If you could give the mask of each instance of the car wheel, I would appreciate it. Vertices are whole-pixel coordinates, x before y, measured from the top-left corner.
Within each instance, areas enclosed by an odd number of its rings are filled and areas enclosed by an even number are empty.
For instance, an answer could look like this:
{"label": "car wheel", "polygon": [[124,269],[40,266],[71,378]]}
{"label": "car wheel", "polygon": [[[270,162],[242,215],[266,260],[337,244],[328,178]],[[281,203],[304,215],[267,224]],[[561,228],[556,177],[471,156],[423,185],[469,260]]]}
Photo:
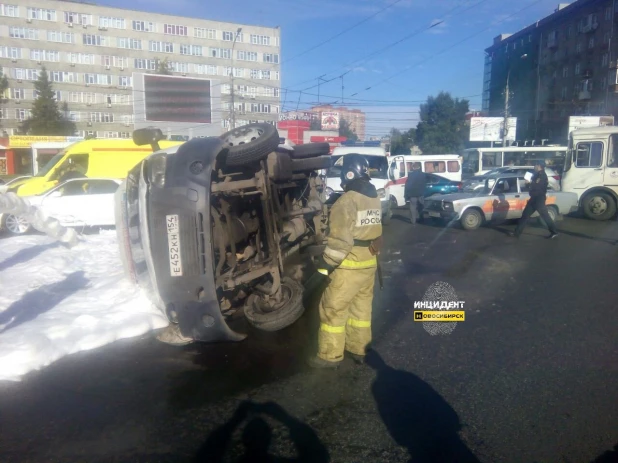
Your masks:
{"label": "car wheel", "polygon": [[272,152],[276,150],[279,144],[279,135],[276,129],[273,125],[265,123],[256,123],[239,127],[228,132],[220,136],[227,148],[227,155],[225,163],[229,166],[238,166],[264,159]]}
{"label": "car wheel", "polygon": [[312,158],[304,159],[292,159],[292,171],[295,172],[314,171],[331,168],[331,158],[328,156],[320,156]]}
{"label": "car wheel", "polygon": [[297,159],[318,157],[324,155],[329,155],[330,151],[330,147],[329,143],[307,143],[309,144],[298,145],[294,146],[293,152],[291,153],[291,157]]}
{"label": "car wheel", "polygon": [[266,303],[258,294],[251,294],[248,299],[244,307],[244,312],[247,319],[251,325],[258,329],[265,331],[277,331],[287,327],[296,322],[302,315],[304,311],[304,307],[302,301],[303,288],[300,283],[288,277],[284,277],[281,282],[282,301],[274,305]]}
{"label": "car wheel", "polygon": [[616,203],[614,199],[610,194],[602,192],[594,192],[596,193],[591,193],[585,196],[582,201],[582,208],[585,216],[590,219],[600,221],[610,220],[616,213]]}
{"label": "car wheel", "polygon": [[464,212],[461,218],[461,223],[462,227],[466,230],[473,230],[478,229],[481,225],[483,221],[483,217],[479,211],[474,209],[469,209]]}
{"label": "car wheel", "polygon": [[28,233],[32,228],[31,224],[27,222],[24,218],[10,214],[5,214],[3,220],[3,228],[13,235],[22,235]]}

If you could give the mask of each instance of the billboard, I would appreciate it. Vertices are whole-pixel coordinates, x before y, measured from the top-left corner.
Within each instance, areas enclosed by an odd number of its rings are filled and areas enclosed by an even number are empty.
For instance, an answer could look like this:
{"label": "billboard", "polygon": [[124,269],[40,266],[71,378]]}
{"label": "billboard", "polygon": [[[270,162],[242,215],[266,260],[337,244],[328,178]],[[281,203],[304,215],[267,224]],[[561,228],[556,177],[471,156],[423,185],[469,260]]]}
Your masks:
{"label": "billboard", "polygon": [[310,121],[317,118],[317,114],[311,112],[297,111],[288,111],[290,112],[280,113],[279,117],[279,121]]}
{"label": "billboard", "polygon": [[[502,141],[503,137],[504,122],[504,118],[498,117],[471,117],[470,136],[470,141],[485,142],[493,142]],[[507,141],[516,141],[516,135],[517,117],[512,117],[508,119],[508,126]]]}
{"label": "billboard", "polygon": [[571,116],[569,119],[569,134],[576,129],[596,127],[605,126],[614,124],[614,116]]}
{"label": "billboard", "polygon": [[321,112],[321,124],[322,130],[339,130],[339,125],[340,118],[338,112]]}
{"label": "billboard", "polygon": [[212,123],[211,95],[210,88],[211,84],[210,80],[200,79],[184,78],[162,75],[144,75],[144,84],[145,116],[146,121],[155,122],[178,122],[201,123]]}
{"label": "billboard", "polygon": [[221,81],[214,79],[138,73],[133,73],[134,129],[154,126],[160,128],[167,137],[178,137],[182,139],[209,136],[218,136],[224,131],[221,122],[222,113],[221,96]]}

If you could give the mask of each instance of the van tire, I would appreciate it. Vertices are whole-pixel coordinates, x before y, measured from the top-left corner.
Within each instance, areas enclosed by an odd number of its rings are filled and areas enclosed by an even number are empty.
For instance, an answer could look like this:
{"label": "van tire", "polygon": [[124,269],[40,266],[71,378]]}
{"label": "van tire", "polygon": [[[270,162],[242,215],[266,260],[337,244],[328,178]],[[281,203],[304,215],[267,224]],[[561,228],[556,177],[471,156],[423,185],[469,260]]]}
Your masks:
{"label": "van tire", "polygon": [[295,172],[316,171],[331,168],[331,160],[330,156],[321,156],[317,157],[303,159],[292,159],[292,171]]}
{"label": "van tire", "polygon": [[615,216],[617,208],[615,199],[608,193],[599,191],[586,194],[582,200],[582,211],[587,218],[592,220],[603,221],[609,220]]}
{"label": "van tire", "polygon": [[298,282],[288,277],[284,277],[281,281],[281,290],[285,299],[279,307],[273,308],[265,305],[257,293],[251,294],[243,308],[245,316],[248,322],[256,328],[265,331],[271,332],[280,330],[289,326],[294,323],[301,317],[304,312],[303,297],[303,286]]}
{"label": "van tire", "polygon": [[309,144],[295,145],[292,152],[290,157],[297,159],[309,158],[316,157],[324,155],[328,155],[330,152],[330,147],[329,143],[307,143]]}
{"label": "van tire", "polygon": [[240,166],[266,158],[271,152],[275,151],[279,144],[279,135],[277,130],[273,125],[265,123],[256,123],[242,126],[227,132],[220,136],[220,137],[227,149],[227,155],[225,161],[227,166]]}

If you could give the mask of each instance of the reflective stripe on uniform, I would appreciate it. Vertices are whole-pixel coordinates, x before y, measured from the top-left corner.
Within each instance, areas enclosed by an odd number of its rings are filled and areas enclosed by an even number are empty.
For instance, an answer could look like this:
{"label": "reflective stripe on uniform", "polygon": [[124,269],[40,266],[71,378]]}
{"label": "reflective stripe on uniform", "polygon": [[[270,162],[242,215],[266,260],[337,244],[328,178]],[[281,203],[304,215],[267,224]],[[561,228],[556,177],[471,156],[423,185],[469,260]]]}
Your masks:
{"label": "reflective stripe on uniform", "polygon": [[317,269],[318,273],[323,274],[323,275],[328,276],[328,270],[324,269]]}
{"label": "reflective stripe on uniform", "polygon": [[321,323],[320,328],[322,331],[335,334],[340,334],[345,333],[345,326],[333,326],[323,323]]}
{"label": "reflective stripe on uniform", "polygon": [[371,326],[371,321],[366,321],[349,318],[347,322],[347,324],[353,327],[358,328],[370,328]]}
{"label": "reflective stripe on uniform", "polygon": [[374,257],[368,260],[364,261],[354,261],[345,259],[338,268],[349,269],[364,268],[378,265],[377,264],[377,259],[374,255]]}
{"label": "reflective stripe on uniform", "polygon": [[345,252],[333,249],[327,246],[324,251],[324,254],[332,259],[337,262],[339,262],[345,259],[347,255],[347,253]]}

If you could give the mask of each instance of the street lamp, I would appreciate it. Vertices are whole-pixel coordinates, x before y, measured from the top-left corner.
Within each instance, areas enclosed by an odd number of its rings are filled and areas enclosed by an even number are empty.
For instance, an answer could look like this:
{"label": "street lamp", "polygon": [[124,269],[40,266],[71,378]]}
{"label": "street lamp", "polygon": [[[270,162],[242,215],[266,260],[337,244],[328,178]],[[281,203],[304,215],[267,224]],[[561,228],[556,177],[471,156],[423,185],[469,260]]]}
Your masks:
{"label": "street lamp", "polygon": [[[505,94],[505,107],[503,136],[502,145],[504,147],[506,147],[508,132],[509,107],[509,86],[511,66],[509,61],[508,67],[506,83]],[[520,59],[525,59],[528,57],[527,53],[520,56]]]}
{"label": "street lamp", "polygon": [[239,36],[242,31],[242,27],[239,27],[236,32],[233,42],[231,52],[231,68],[230,72],[231,86],[231,120],[232,118],[231,125],[231,129],[235,129],[236,120],[235,113],[235,100],[234,77],[234,48],[237,40]]}

